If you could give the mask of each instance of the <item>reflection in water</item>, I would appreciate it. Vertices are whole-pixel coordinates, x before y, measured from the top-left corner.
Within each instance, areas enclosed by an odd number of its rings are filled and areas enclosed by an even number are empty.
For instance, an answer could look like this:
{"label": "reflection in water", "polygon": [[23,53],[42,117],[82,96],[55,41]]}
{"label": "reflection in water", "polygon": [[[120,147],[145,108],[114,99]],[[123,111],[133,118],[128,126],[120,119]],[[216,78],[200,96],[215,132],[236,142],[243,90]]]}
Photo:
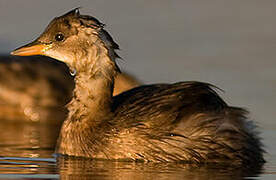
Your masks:
{"label": "reflection in water", "polygon": [[[2,131],[0,131],[0,174],[0,178],[6,179],[7,178],[22,178],[17,174],[56,174],[56,163],[52,156],[58,134],[58,129],[57,125],[28,122],[29,123],[19,122],[13,122],[0,120],[0,127]],[[5,177],[7,176],[2,174],[8,174],[11,176]],[[14,177],[15,174],[18,175]]]}
{"label": "reflection in water", "polygon": [[51,157],[51,153],[53,152],[58,135],[59,127],[56,125],[51,124],[29,123],[22,123],[16,122],[18,123],[12,122],[2,121],[0,124],[1,131],[0,134],[0,148],[1,156],[5,156],[28,157],[32,158],[41,157]]}
{"label": "reflection in water", "polygon": [[0,160],[0,178],[3,178],[1,174],[10,174],[8,175],[17,174],[57,174],[56,169],[56,160],[52,158],[29,158],[9,157],[1,157]]}
{"label": "reflection in water", "polygon": [[[132,68],[137,74],[143,68],[142,78],[149,81],[153,79],[160,81],[174,80],[180,78],[212,81],[224,88],[228,93],[235,88],[236,102],[245,105],[251,105],[250,110],[261,118],[259,124],[274,122],[273,108],[276,101],[273,101],[275,85],[275,67],[273,69],[275,52],[275,34],[273,30],[275,26],[273,5],[275,1],[259,2],[257,6],[254,1],[228,1],[226,6],[224,1],[213,3],[207,1],[195,2],[176,1],[170,6],[166,5],[169,1],[155,3],[150,1],[145,1],[146,5],[136,2],[114,1],[112,6],[107,6],[103,3],[86,1],[86,11],[94,11],[95,15],[100,13],[106,19],[117,22],[117,33],[123,34],[122,42],[129,42],[130,38],[134,43],[125,45],[129,52],[124,56],[128,61],[128,68]],[[77,179],[104,179],[182,179],[241,179],[242,173],[246,176],[251,176],[238,169],[234,170],[216,167],[210,168],[205,167],[197,168],[173,165],[161,165],[83,160],[61,158],[58,162],[58,171],[55,163],[44,163],[45,159],[39,163],[32,158],[28,160],[17,160],[11,159],[0,160],[0,178],[7,179],[1,173],[10,173],[14,175],[7,177],[44,178],[58,178],[59,172],[62,179],[70,177]],[[25,157],[51,157],[54,149],[57,132],[55,127],[49,125],[39,126],[32,124],[8,124],[0,121],[0,156]],[[9,14],[9,16],[2,16],[7,23],[3,29],[10,24],[15,24],[8,18],[14,16],[20,18],[19,13],[34,13],[25,9],[30,7],[28,5],[21,8],[15,8],[17,14],[5,13],[11,8],[2,8],[4,14]],[[269,126],[270,132],[264,130],[268,135],[266,142],[271,148],[271,154],[275,155],[275,127]],[[75,7],[68,1],[59,1],[55,7],[59,13],[64,4],[69,8]],[[275,179],[275,156],[268,160],[273,163],[268,171],[273,175],[270,179]],[[46,13],[54,14],[55,8],[47,8]],[[30,1],[35,9],[39,9],[40,4]],[[118,17],[110,15],[124,8]],[[18,36],[14,36],[10,42],[22,42],[22,40],[14,40]],[[167,71],[168,67],[173,68],[174,74]],[[17,34],[21,32],[15,28],[11,28]],[[26,109],[26,114],[33,114],[30,110]],[[253,73],[247,73],[248,66]],[[21,177],[19,174],[32,174]],[[8,80],[4,78],[4,82],[15,82]],[[145,67],[146,61],[152,62]],[[7,1],[3,4],[8,4],[14,1]],[[41,16],[37,16],[37,20],[41,21]],[[26,40],[24,35],[17,35]],[[141,64],[131,62],[137,62],[141,60]],[[32,29],[30,33],[37,32]],[[49,1],[43,1],[46,5]],[[236,11],[242,13],[232,13]],[[157,71],[152,73],[152,69]]]}
{"label": "reflection in water", "polygon": [[226,166],[205,166],[197,167],[192,165],[182,164],[162,163],[156,164],[148,163],[126,162],[103,161],[69,157],[59,157],[57,164],[55,159],[48,158],[0,158],[0,178],[31,178],[72,179],[115,179],[126,180],[131,179],[135,180],[144,179],[182,179],[197,180],[218,179],[233,180],[242,179],[245,177],[255,177],[259,173],[259,169],[247,170],[240,168],[233,169]]}
{"label": "reflection in water", "polygon": [[121,179],[187,179],[191,180],[196,179],[200,180],[211,179],[242,179],[242,177],[254,176],[259,173],[260,167],[245,170],[240,168],[232,169],[226,166],[207,166],[197,167],[193,165],[161,163],[161,164],[148,163],[126,162],[103,161],[62,156],[57,157],[57,163],[53,156],[58,130],[53,124],[31,123],[14,123],[1,121],[0,126],[1,129],[0,134],[0,179],[16,178],[63,179]]}
{"label": "reflection in water", "polygon": [[96,179],[120,179],[125,180],[132,179],[136,180],[141,179],[181,179],[196,180],[219,179],[224,179],[228,180],[237,179],[243,179],[243,177],[249,177],[256,176],[260,169],[259,168],[247,170],[249,169],[236,168],[234,169],[227,166],[201,166],[201,167],[190,165],[185,164],[159,163],[147,163],[125,162],[99,161],[79,158],[65,157],[58,157],[58,164],[59,172],[61,179],[76,178],[81,179],[85,179],[89,177],[92,177]]}

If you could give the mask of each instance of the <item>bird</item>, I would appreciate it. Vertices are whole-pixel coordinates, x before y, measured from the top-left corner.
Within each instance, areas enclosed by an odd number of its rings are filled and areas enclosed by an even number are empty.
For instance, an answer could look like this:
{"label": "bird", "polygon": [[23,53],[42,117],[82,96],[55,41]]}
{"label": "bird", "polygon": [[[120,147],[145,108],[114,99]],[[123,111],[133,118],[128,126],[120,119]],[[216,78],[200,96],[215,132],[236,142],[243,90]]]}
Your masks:
{"label": "bird", "polygon": [[152,162],[160,163],[179,162],[196,164],[221,163],[228,163],[233,166],[253,166],[264,163],[264,149],[254,122],[247,118],[248,113],[245,109],[228,105],[219,95],[216,87],[208,83],[193,81],[187,81],[168,84],[152,84],[139,86],[115,96],[112,95],[114,84],[114,78],[121,72],[116,61],[119,57],[117,53],[119,46],[105,29],[105,25],[93,16],[81,14],[78,7],[52,20],[42,34],[34,41],[11,52],[11,54],[19,56],[40,55],[48,56],[65,63],[71,69],[76,71],[74,93],[71,101],[67,106],[69,113],[62,126],[56,147],[56,153],[62,155],[108,160],[122,160],[140,162]]}
{"label": "bird", "polygon": [[[11,122],[35,122],[60,125],[67,116],[67,111],[65,105],[71,100],[74,84],[73,75],[67,75],[71,72],[64,63],[56,61],[54,59],[44,56],[19,57],[3,55],[0,58],[0,119]],[[124,91],[137,86],[141,83],[128,73],[125,72],[116,77],[113,95],[116,95]]]}

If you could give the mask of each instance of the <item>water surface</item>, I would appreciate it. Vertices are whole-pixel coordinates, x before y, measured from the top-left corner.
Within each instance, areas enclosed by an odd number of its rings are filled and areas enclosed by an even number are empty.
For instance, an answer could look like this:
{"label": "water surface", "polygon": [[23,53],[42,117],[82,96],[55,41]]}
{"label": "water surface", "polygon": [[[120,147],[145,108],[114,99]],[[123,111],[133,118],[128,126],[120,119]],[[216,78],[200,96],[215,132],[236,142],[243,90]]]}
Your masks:
{"label": "water surface", "polygon": [[106,29],[112,34],[121,47],[120,54],[124,59],[119,61],[120,67],[132,73],[145,83],[166,82],[173,82],[187,80],[205,81],[216,85],[226,91],[220,95],[231,105],[246,107],[251,112],[250,117],[260,126],[260,130],[267,153],[265,158],[267,162],[261,170],[253,170],[235,169],[227,167],[201,167],[197,168],[185,165],[165,164],[159,165],[122,162],[102,162],[70,158],[55,158],[53,155],[56,138],[58,134],[58,126],[35,123],[7,123],[0,120],[0,178],[25,178],[56,179],[61,178],[92,179],[241,179],[246,176],[250,179],[276,179],[276,123],[275,119],[276,95],[276,33],[276,10],[276,1],[270,0],[233,0],[229,1],[213,0],[200,0],[196,1],[180,0],[169,1],[155,0],[135,0],[131,1],[123,0],[110,1],[100,0],[91,1],[87,0],[73,1],[64,0],[56,1],[38,1],[30,0],[18,1],[0,0],[0,53],[6,53],[36,38],[54,16],[58,16],[75,7],[83,6],[82,12],[96,16],[107,25]]}
{"label": "water surface", "polygon": [[244,177],[257,177],[263,171],[262,168],[256,168],[248,169],[241,167],[235,168],[230,165],[221,166],[215,165],[196,166],[191,164],[169,163],[149,163],[127,162],[104,161],[62,156],[54,156],[54,149],[57,132],[59,130],[52,125],[46,124],[43,125],[35,123],[18,123],[16,124],[2,121],[1,125],[4,125],[5,131],[0,132],[1,141],[0,146],[1,157],[0,158],[0,179],[5,179],[9,178],[16,179],[32,178],[37,179],[91,179],[89,178],[98,179],[198,179],[202,180],[211,179],[241,179]]}

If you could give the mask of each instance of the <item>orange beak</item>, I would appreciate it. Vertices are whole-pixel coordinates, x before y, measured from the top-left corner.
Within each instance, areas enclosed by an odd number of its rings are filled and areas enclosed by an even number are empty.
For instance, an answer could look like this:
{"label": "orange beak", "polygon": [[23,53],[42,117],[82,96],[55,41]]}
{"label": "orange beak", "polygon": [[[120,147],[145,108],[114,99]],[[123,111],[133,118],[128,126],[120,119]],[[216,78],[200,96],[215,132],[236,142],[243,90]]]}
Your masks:
{"label": "orange beak", "polygon": [[26,56],[39,55],[43,55],[45,50],[49,47],[45,44],[42,44],[35,41],[31,43],[21,47],[15,50],[10,53],[11,55],[22,56]]}

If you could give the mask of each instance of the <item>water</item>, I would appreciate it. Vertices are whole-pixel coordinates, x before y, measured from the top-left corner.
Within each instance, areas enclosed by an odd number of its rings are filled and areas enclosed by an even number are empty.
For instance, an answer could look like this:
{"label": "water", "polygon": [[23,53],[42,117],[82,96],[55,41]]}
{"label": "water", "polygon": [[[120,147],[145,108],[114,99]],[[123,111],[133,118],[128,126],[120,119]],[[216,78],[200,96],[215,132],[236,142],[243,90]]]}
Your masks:
{"label": "water", "polygon": [[1,120],[0,143],[0,150],[1,154],[0,161],[0,179],[89,179],[148,179],[186,179],[193,180],[222,179],[226,180],[235,179],[275,179],[276,160],[272,150],[276,146],[267,142],[275,142],[275,129],[265,129],[263,135],[269,154],[266,154],[267,163],[262,167],[248,169],[240,167],[236,168],[230,165],[220,166],[216,165],[202,166],[199,167],[191,164],[165,163],[149,163],[127,162],[104,161],[62,156],[55,156],[54,151],[55,145],[59,130],[59,124],[52,124],[33,122],[13,122]]}
{"label": "water", "polygon": [[229,1],[209,0],[187,1],[183,0],[167,1],[153,0],[149,1],[137,0],[129,1],[125,0],[109,1],[98,0],[90,1],[86,0],[74,1],[63,0],[57,1],[35,1],[31,0],[17,1],[0,0],[0,53],[6,53],[34,39],[45,27],[52,18],[76,7],[82,6],[81,12],[96,16],[106,24],[106,28],[120,45],[122,50],[118,53],[124,58],[119,63],[120,67],[132,73],[145,83],[160,82],[174,82],[184,80],[194,80],[210,82],[225,90],[225,94],[221,94],[229,104],[246,107],[251,113],[250,117],[258,123],[267,154],[265,156],[267,162],[260,171],[252,170],[248,172],[241,169],[234,170],[226,167],[204,167],[196,168],[183,165],[162,164],[158,165],[121,162],[102,162],[87,160],[67,158],[54,158],[53,154],[58,128],[54,125],[34,123],[8,123],[0,120],[0,174],[0,178],[5,179],[29,178],[50,179],[64,178],[87,179],[225,179],[240,179],[245,176],[249,179],[276,179],[276,123],[275,118],[276,96],[276,64],[275,57],[276,39],[275,32],[276,26],[275,15],[276,1],[270,0],[233,0]]}
{"label": "water", "polygon": [[[88,179],[146,179],[198,179],[202,180],[209,179],[240,179],[243,177],[257,177],[263,170],[261,169],[236,169],[230,166],[203,166],[199,167],[187,164],[161,163],[149,163],[127,162],[104,161],[87,159],[70,157],[56,157],[53,153],[58,129],[56,125],[32,123],[12,123],[2,121],[1,125],[4,130],[0,132],[1,141],[0,146],[0,150],[2,157],[0,157],[0,179],[23,179],[27,178],[32,179]],[[264,170],[263,175],[271,174],[271,172]]]}

